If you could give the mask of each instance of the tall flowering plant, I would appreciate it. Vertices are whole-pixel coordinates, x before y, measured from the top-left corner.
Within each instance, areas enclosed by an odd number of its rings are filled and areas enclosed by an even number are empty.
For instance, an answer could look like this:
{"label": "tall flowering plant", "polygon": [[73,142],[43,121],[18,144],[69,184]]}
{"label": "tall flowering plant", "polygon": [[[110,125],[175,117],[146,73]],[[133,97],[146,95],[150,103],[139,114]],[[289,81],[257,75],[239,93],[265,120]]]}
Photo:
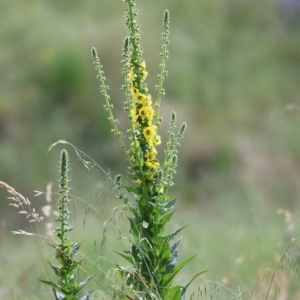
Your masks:
{"label": "tall flowering plant", "polygon": [[[147,74],[146,63],[142,56],[142,49],[140,43],[140,28],[136,20],[137,12],[135,0],[123,0],[126,4],[126,23],[130,35],[125,39],[123,49],[123,71],[125,82],[124,86],[126,98],[124,107],[129,119],[129,127],[125,136],[118,128],[118,120],[114,118],[111,101],[106,83],[102,66],[95,48],[92,49],[92,55],[100,84],[100,89],[105,99],[105,107],[112,125],[112,133],[116,135],[128,161],[132,183],[130,187],[123,185],[121,175],[116,176],[116,184],[119,198],[128,206],[130,213],[128,219],[130,224],[131,244],[128,250],[119,254],[133,265],[131,269],[118,266],[124,287],[116,292],[116,298],[121,299],[169,299],[183,299],[187,287],[194,278],[202,273],[196,274],[186,286],[172,286],[174,277],[193,257],[177,265],[178,249],[181,238],[174,242],[172,241],[182,228],[171,234],[165,234],[165,226],[171,219],[176,200],[169,197],[169,190],[173,183],[173,177],[176,171],[177,161],[177,149],[184,134],[186,126],[184,122],[176,133],[176,114],[172,111],[164,160],[159,161],[157,149],[161,142],[161,138],[157,131],[161,124],[160,109],[161,101],[165,93],[163,83],[167,73],[165,69],[168,53],[167,46],[169,42],[169,12],[165,11],[163,21],[163,42],[159,78],[157,98],[154,102],[146,84]],[[124,141],[124,135],[130,142],[128,148]],[[135,203],[129,201],[130,195],[134,195]]]}
{"label": "tall flowering plant", "polygon": [[59,240],[59,243],[50,244],[50,246],[54,248],[56,252],[55,257],[59,264],[55,265],[49,262],[49,264],[58,278],[56,283],[52,281],[39,280],[47,285],[51,286],[56,300],[89,300],[90,298],[89,293],[84,296],[79,298],[77,295],[87,283],[91,280],[94,275],[90,275],[83,282],[77,282],[76,279],[75,270],[79,267],[81,262],[74,260],[74,256],[78,253],[80,247],[80,243],[70,241],[70,239],[66,234],[74,229],[74,227],[68,224],[70,212],[67,205],[70,200],[68,196],[69,192],[68,181],[68,155],[65,149],[61,153],[60,179],[59,202],[58,211],[59,215],[56,220],[59,224],[54,232]]}

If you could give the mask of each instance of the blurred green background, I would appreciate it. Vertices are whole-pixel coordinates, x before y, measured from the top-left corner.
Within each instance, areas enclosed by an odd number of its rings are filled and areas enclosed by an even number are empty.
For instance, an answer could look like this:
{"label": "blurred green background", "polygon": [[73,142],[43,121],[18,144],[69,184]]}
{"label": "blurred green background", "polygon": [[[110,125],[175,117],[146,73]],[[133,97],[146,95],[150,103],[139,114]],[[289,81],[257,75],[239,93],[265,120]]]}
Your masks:
{"label": "blurred green background", "polygon": [[[181,247],[181,259],[194,254],[198,256],[178,280],[188,281],[191,274],[206,269],[210,271],[197,280],[196,285],[204,286],[209,281],[220,282],[237,292],[239,286],[248,296],[266,268],[275,268],[286,243],[293,237],[299,237],[300,153],[300,71],[300,9],[295,5],[300,1],[206,0],[136,0],[140,11],[139,20],[143,34],[141,40],[149,74],[149,88],[154,98],[160,60],[162,17],[165,8],[169,9],[171,17],[170,56],[168,63],[169,76],[165,84],[167,94],[162,107],[164,125],[160,133],[164,137],[171,110],[176,111],[179,122],[187,121],[188,129],[180,150],[178,174],[173,194],[178,196],[178,210],[170,227],[175,228],[188,224]],[[11,0],[0,2],[0,178],[28,197],[37,210],[46,203],[43,197],[35,198],[33,190],[44,191],[48,182],[57,183],[59,153],[63,145],[58,146],[46,155],[49,146],[60,139],[66,140],[85,152],[105,169],[110,169],[113,175],[121,173],[126,177],[126,166],[121,152],[111,134],[91,59],[90,48],[96,46],[105,71],[116,114],[125,129],[123,105],[121,50],[126,31],[124,20],[125,5],[119,0],[67,0],[61,1]],[[10,230],[29,229],[28,222],[11,207],[4,191],[0,191],[0,299],[43,299],[49,291],[35,280],[46,276],[39,263],[41,256],[32,237],[11,236]],[[69,146],[73,193],[99,208],[101,216],[90,214],[89,230],[83,230],[84,250],[93,252],[90,238],[100,243],[103,223],[111,214],[111,209],[120,203],[105,189],[105,177],[100,171],[89,175]],[[73,220],[80,228],[85,217],[87,204],[73,202],[77,209]],[[293,284],[288,283],[280,289],[287,292],[289,299],[299,299],[293,293]],[[45,234],[44,224],[40,224],[40,232]],[[107,257],[114,257],[108,250]],[[290,276],[285,272],[285,281]]]}

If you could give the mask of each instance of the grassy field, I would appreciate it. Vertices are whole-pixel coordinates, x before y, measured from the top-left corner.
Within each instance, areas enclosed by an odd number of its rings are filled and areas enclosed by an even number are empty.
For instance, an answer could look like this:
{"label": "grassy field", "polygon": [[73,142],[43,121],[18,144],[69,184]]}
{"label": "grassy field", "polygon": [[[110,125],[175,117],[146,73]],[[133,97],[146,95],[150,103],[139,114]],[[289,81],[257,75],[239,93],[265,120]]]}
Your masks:
{"label": "grassy field", "polygon": [[[140,20],[143,33],[141,41],[149,72],[149,88],[154,91],[158,69],[161,40],[161,22],[164,9],[168,8],[171,14],[170,59],[168,63],[169,76],[166,82],[167,95],[163,105],[164,124],[161,134],[163,138],[171,110],[176,110],[179,121],[187,121],[188,127],[179,155],[179,167],[173,194],[178,196],[178,207],[171,228],[189,225],[184,231],[180,254],[182,260],[192,255],[197,255],[193,263],[186,267],[178,281],[187,280],[197,271],[210,270],[194,282],[195,296],[206,284],[210,294],[216,281],[223,284],[238,295],[239,289],[245,293],[242,299],[250,299],[252,291],[257,287],[251,299],[265,299],[272,272],[278,265],[283,251],[290,240],[299,237],[299,221],[300,170],[299,139],[300,119],[299,108],[300,56],[299,25],[292,23],[292,16],[285,15],[279,3],[267,1],[151,0],[139,0]],[[124,6],[120,0],[100,1],[43,1],[26,0],[0,2],[0,180],[7,182],[29,198],[37,209],[46,204],[42,196],[35,199],[33,190],[44,190],[49,181],[56,184],[59,146],[45,156],[50,144],[61,139],[67,140],[92,157],[105,169],[110,169],[113,175],[126,172],[116,141],[112,139],[90,56],[91,46],[96,47],[102,60],[118,117],[123,125],[122,109],[124,97],[120,87],[122,83],[121,66],[121,45],[126,33],[124,25]],[[43,239],[11,235],[10,231],[19,229],[30,230],[27,222],[7,203],[5,191],[0,191],[1,200],[0,219],[0,299],[43,299],[52,293],[36,279],[44,278],[47,267],[42,258],[50,260],[53,254]],[[78,239],[84,241],[81,251],[88,257],[94,258],[99,249],[104,223],[112,214],[112,209],[120,204],[105,187],[105,176],[100,172],[92,172],[91,179],[70,148],[73,193],[87,202],[75,201],[76,213],[74,217]],[[296,271],[299,248],[295,242],[291,265],[285,264],[284,270],[276,278],[283,299],[297,299]],[[104,255],[110,259],[116,259],[112,249],[121,245],[116,233],[111,232]],[[221,287],[219,299],[229,299],[235,295]],[[93,205],[101,214],[91,210],[84,223],[87,205]],[[100,275],[91,285],[101,289],[103,280]],[[45,235],[45,224],[41,224],[39,230]],[[111,268],[106,262],[102,268]]]}

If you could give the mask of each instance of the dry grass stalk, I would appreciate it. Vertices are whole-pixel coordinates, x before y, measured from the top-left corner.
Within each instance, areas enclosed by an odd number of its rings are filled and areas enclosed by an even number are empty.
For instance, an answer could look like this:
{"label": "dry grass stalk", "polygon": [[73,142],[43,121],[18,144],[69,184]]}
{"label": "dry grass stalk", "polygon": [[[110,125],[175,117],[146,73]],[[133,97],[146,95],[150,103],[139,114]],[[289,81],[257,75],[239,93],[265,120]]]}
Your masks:
{"label": "dry grass stalk", "polygon": [[[26,215],[26,219],[28,219],[30,223],[43,221],[43,217],[40,217],[38,213],[36,212],[35,208],[31,208],[31,203],[28,198],[24,197],[23,195],[19,193],[12,187],[6,183],[2,181],[0,181],[0,188],[2,188],[6,190],[12,196],[7,198],[12,201],[9,205],[19,209],[19,214],[23,214]],[[27,210],[24,208],[27,207]]]}

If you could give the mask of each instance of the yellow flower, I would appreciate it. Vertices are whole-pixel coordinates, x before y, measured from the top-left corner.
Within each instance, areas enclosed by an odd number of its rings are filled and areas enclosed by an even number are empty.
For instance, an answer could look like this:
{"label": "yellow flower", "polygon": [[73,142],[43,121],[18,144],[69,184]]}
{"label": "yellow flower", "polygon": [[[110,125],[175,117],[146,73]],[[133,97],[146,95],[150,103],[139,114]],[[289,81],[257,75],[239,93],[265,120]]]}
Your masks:
{"label": "yellow flower", "polygon": [[132,118],[134,123],[135,121],[136,123],[137,117],[138,119],[138,116],[136,112],[136,108],[134,108],[130,110],[130,115]]}
{"label": "yellow flower", "polygon": [[149,123],[151,123],[152,120],[154,115],[154,111],[152,107],[144,106],[141,108],[140,108],[139,112],[139,116],[141,116],[143,120],[146,118],[147,118]]}
{"label": "yellow flower", "polygon": [[161,137],[158,135],[156,135],[153,141],[154,146],[161,144]]}
{"label": "yellow flower", "polygon": [[135,81],[135,79],[137,76],[133,71],[132,69],[128,74],[128,78],[129,78],[131,82]]}
{"label": "yellow flower", "polygon": [[144,61],[143,60],[140,64],[140,65],[144,70],[146,67],[146,62]]}
{"label": "yellow flower", "polygon": [[150,170],[150,171],[154,172],[156,171],[158,166],[159,166],[159,162],[157,161],[146,161],[145,164]]}
{"label": "yellow flower", "polygon": [[148,107],[148,120],[151,122],[154,116],[154,109],[152,107]]}
{"label": "yellow flower", "polygon": [[146,79],[147,75],[148,77],[148,72],[144,70],[142,73],[143,79]]}
{"label": "yellow flower", "polygon": [[138,103],[143,104],[145,97],[146,96],[140,93],[138,93],[134,95],[135,101]]}
{"label": "yellow flower", "polygon": [[153,126],[148,126],[143,129],[143,133],[145,138],[146,138],[147,141],[152,141],[156,135],[156,126],[152,125]]}
{"label": "yellow flower", "polygon": [[141,124],[138,122],[133,122],[132,125],[134,128],[138,128],[137,129],[141,127]]}
{"label": "yellow flower", "polygon": [[157,152],[155,148],[153,148],[153,151],[151,151],[147,152],[145,156],[147,160],[147,161],[151,161],[155,160]]}
{"label": "yellow flower", "polygon": [[144,121],[145,118],[149,119],[149,111],[148,107],[143,106],[139,111],[139,116],[141,116]]}
{"label": "yellow flower", "polygon": [[150,95],[148,97],[147,95],[144,99],[143,104],[145,106],[151,106],[152,102]]}
{"label": "yellow flower", "polygon": [[133,95],[139,94],[137,93],[139,92],[137,88],[132,88],[132,91]]}
{"label": "yellow flower", "polygon": [[136,148],[140,147],[140,142],[137,140],[131,142],[131,147],[135,146]]}

